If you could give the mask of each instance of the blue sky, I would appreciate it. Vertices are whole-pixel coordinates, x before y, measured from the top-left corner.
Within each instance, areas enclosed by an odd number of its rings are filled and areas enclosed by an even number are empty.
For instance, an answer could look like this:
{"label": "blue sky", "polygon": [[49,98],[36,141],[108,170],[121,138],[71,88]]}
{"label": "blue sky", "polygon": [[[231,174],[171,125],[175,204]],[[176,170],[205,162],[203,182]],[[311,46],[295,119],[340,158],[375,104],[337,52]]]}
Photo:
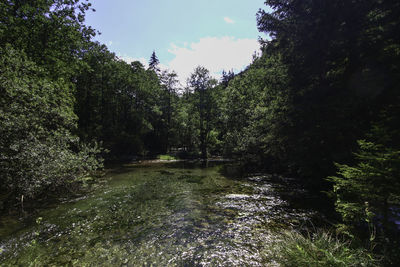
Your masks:
{"label": "blue sky", "polygon": [[258,48],[257,40],[259,36],[265,38],[264,34],[258,32],[256,25],[256,13],[261,8],[265,8],[264,0],[121,0],[92,0],[92,6],[97,12],[87,12],[86,23],[102,33],[95,38],[105,44],[121,58],[128,62],[135,60],[147,62],[151,54],[155,50],[163,68],[175,70],[183,82],[198,64],[207,68],[216,76],[224,69],[233,69],[238,72],[251,62],[252,55]]}

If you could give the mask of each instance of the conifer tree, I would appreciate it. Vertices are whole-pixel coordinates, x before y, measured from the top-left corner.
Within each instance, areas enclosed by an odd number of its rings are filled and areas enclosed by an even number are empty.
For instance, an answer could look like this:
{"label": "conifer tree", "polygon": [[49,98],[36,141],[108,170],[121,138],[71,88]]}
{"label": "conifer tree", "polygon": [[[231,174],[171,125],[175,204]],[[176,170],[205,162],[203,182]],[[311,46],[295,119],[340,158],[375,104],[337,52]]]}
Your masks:
{"label": "conifer tree", "polygon": [[156,55],[155,51],[154,50],[150,58],[149,65],[149,69],[155,71],[157,74],[160,71],[159,66],[158,68],[159,62],[159,60],[157,56]]}

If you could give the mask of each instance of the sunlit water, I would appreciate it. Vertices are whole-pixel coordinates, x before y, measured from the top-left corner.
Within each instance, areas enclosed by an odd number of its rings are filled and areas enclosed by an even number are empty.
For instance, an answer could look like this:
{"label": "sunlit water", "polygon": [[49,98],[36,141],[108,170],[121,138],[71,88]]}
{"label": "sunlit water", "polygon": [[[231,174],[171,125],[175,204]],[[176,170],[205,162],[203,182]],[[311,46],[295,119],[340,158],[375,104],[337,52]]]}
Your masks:
{"label": "sunlit water", "polygon": [[0,245],[0,266],[58,266],[62,265],[73,266],[265,266],[274,265],[264,256],[280,230],[299,226],[312,217],[315,213],[298,205],[295,209],[282,195],[300,195],[305,193],[301,190],[287,187],[287,180],[277,179],[267,175],[253,175],[242,178],[229,178],[223,175],[224,168],[229,170],[229,166],[219,164],[209,167],[192,166],[187,163],[144,163],[125,166],[117,171],[111,172],[102,184],[86,197],[67,200],[52,208],[43,209],[35,214],[35,218],[22,222],[13,222],[3,217],[0,232],[3,236]]}

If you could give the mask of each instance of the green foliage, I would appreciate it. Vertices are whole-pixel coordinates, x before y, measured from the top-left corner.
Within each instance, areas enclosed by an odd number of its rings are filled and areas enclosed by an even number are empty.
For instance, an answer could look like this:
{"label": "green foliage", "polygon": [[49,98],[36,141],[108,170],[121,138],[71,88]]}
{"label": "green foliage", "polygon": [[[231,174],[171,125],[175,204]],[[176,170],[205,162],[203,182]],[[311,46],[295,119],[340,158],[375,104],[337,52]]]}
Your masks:
{"label": "green foliage", "polygon": [[[372,234],[375,228],[383,229],[383,238],[396,228],[391,221],[399,216],[400,142],[398,125],[400,125],[399,90],[400,83],[400,1],[320,1],[267,0],[272,12],[260,11],[257,16],[258,30],[267,33],[273,38],[269,41],[262,41],[262,55],[254,57],[253,63],[238,75],[224,72],[221,85],[211,78],[209,71],[201,67],[195,69],[189,80],[186,92],[179,95],[176,74],[158,69],[159,61],[154,51],[147,71],[139,61],[128,64],[106,49],[106,46],[91,41],[95,31],[83,24],[86,11],[91,8],[87,1],[69,0],[3,1],[0,3],[0,191],[9,192],[8,198],[20,198],[21,195],[33,199],[49,191],[71,185],[102,164],[95,157],[102,150],[96,144],[101,141],[111,151],[110,157],[129,160],[135,157],[168,153],[170,150],[177,148],[189,156],[205,158],[222,153],[228,157],[235,157],[258,166],[272,168],[306,178],[314,184],[321,186],[325,182],[324,177],[330,176],[336,198],[336,209],[343,216],[343,228],[353,236],[356,229],[363,230],[363,225],[369,225]],[[365,138],[365,134],[372,126],[373,129],[367,140],[358,141],[359,150],[354,159],[351,153],[357,148],[357,140]],[[326,243],[316,242],[326,249],[334,243],[329,236],[320,236]],[[336,176],[334,162],[348,162],[348,165],[336,165],[340,169]],[[93,146],[83,145],[75,134],[86,143],[95,141]],[[339,246],[338,252],[342,258],[343,247]]]}
{"label": "green foliage", "polygon": [[177,138],[175,144],[176,147],[181,148],[187,153],[191,153],[196,155],[197,158],[199,143],[199,127],[198,129],[199,114],[196,108],[194,94],[187,92],[183,96],[179,98],[176,104],[177,113],[176,114],[176,130]]}
{"label": "green foliage", "polygon": [[282,239],[275,243],[271,251],[266,252],[266,258],[269,260],[273,260],[283,266],[297,266],[318,267],[323,266],[338,267],[361,266],[379,266],[379,262],[374,259],[370,253],[362,249],[356,249],[352,248],[350,243],[339,239],[326,232],[318,232],[315,234],[304,236],[296,232],[287,231],[282,234]]}
{"label": "green foliage", "polygon": [[222,105],[224,122],[226,129],[224,139],[224,153],[230,156],[237,156],[254,163],[265,162],[266,158],[271,157],[278,159],[282,159],[286,157],[286,151],[282,151],[282,143],[286,138],[284,134],[281,130],[282,126],[287,123],[283,115],[288,109],[288,104],[290,99],[285,88],[288,79],[285,67],[281,62],[280,57],[264,56],[255,61],[247,70],[239,75],[230,82],[227,88],[223,92],[224,96]]}
{"label": "green foliage", "polygon": [[164,136],[160,137],[163,139],[162,146],[164,151],[170,151],[172,146],[176,146],[179,141],[177,139],[179,129],[178,129],[177,125],[179,124],[177,116],[177,108],[176,103],[178,100],[178,90],[177,88],[179,81],[177,77],[178,75],[173,71],[163,70],[159,76],[160,81],[162,90],[160,97],[160,109],[162,113],[163,130],[161,131]]}
{"label": "green foliage", "polygon": [[104,146],[111,151],[110,157],[131,159],[135,156],[144,155],[148,152],[154,154],[167,151],[168,135],[171,122],[172,106],[171,102],[176,93],[172,91],[173,83],[173,75],[165,88],[160,84],[160,79],[153,70],[146,70],[142,64],[138,62],[128,64],[120,60],[103,45],[93,43],[90,50],[86,52],[83,59],[87,64],[87,70],[78,75],[76,87],[76,96],[77,102],[75,109],[79,119],[79,133],[83,139],[89,141],[93,139],[103,142]]}
{"label": "green foliage", "polygon": [[166,160],[170,161],[171,160],[177,160],[177,158],[171,155],[160,155],[157,157],[161,160]]}
{"label": "green foliage", "polygon": [[43,67],[47,71],[47,75],[52,78],[64,78],[65,81],[69,81],[84,64],[80,59],[81,53],[95,33],[93,29],[84,24],[85,12],[90,9],[90,3],[86,0],[82,1],[74,0],[44,0],[32,1],[10,0],[0,2],[0,43],[3,48],[6,43],[12,44],[14,48],[25,52],[29,58],[39,66]]}
{"label": "green foliage", "polygon": [[0,67],[2,71],[0,77],[0,155],[1,189],[7,192],[14,197],[23,195],[27,198],[35,198],[49,191],[53,191],[62,187],[66,187],[78,177],[87,173],[101,166],[101,164],[94,156],[100,151],[97,146],[90,147],[80,143],[78,138],[71,134],[71,130],[75,127],[76,116],[73,112],[73,99],[70,89],[63,79],[51,80],[46,77],[46,73],[27,58],[25,54],[17,51],[9,45],[0,50]]}
{"label": "green foliage", "polygon": [[216,116],[214,113],[217,105],[213,93],[214,89],[217,84],[217,81],[211,78],[209,71],[203,67],[198,66],[191,75],[188,81],[188,90],[184,97],[188,106],[187,110],[181,115],[185,115],[188,122],[184,125],[186,129],[185,129],[188,136],[184,137],[190,142],[186,145],[193,149],[199,149],[203,159],[207,158],[209,153],[210,137],[210,133],[213,129]]}
{"label": "green foliage", "polygon": [[[399,27],[399,19],[397,15],[400,9],[399,3],[395,1],[306,1],[272,0],[265,3],[272,8],[271,12],[259,11],[258,16],[258,29],[270,35],[273,40],[264,42],[264,55],[279,57],[287,74],[284,84],[279,85],[272,95],[277,96],[280,90],[284,97],[275,97],[277,101],[272,100],[272,112],[268,111],[264,117],[272,122],[271,129],[267,123],[263,136],[271,136],[271,146],[266,147],[267,151],[279,159],[283,166],[317,183],[323,178],[334,173],[334,162],[351,160],[351,150],[356,148],[356,140],[361,139],[370,126],[371,122],[381,108],[397,101],[398,92],[400,56],[397,52],[399,37],[394,29]],[[269,102],[265,102],[264,107],[269,110]],[[279,75],[278,70],[270,69]]]}
{"label": "green foliage", "polygon": [[329,178],[334,184],[334,191],[336,198],[336,210],[341,214],[344,224],[344,229],[350,228],[350,232],[354,233],[362,223],[367,223],[371,226],[380,225],[385,232],[394,229],[393,220],[399,219],[399,215],[394,208],[400,205],[399,199],[400,193],[400,150],[396,150],[377,143],[359,140],[359,150],[355,155],[358,164],[351,166],[347,165],[337,164],[338,170],[338,176],[333,176]]}

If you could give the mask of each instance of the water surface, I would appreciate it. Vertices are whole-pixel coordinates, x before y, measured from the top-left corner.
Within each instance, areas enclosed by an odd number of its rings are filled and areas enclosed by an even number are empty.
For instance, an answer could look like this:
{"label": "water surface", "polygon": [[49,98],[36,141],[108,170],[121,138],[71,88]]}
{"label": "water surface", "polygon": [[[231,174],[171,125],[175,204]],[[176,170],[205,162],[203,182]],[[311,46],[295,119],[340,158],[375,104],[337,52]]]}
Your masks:
{"label": "water surface", "polygon": [[3,226],[0,226],[1,242],[0,266],[26,266],[30,264],[40,266],[184,266],[262,266],[275,264],[265,259],[265,252],[281,230],[300,225],[312,216],[313,212],[301,207],[294,208],[282,195],[301,194],[301,190],[286,187],[284,180],[268,175],[252,175],[240,178],[230,178],[223,174],[232,167],[225,164],[203,167],[186,163],[147,163],[126,165],[112,172],[105,178],[104,183],[84,197],[66,200],[50,208],[43,209],[25,221],[14,221],[10,218],[3,219]]}

